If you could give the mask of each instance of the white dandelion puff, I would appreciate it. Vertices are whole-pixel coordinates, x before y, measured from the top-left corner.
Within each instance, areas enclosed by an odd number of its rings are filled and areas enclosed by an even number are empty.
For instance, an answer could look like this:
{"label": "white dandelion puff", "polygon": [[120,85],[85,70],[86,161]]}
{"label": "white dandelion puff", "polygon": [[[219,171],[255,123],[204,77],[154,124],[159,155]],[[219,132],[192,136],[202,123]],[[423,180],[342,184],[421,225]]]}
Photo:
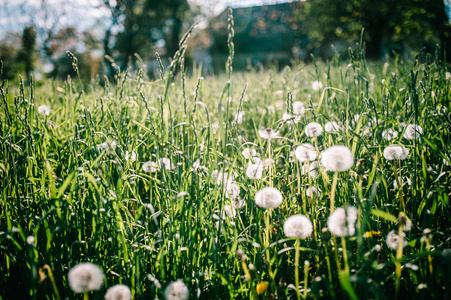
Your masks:
{"label": "white dandelion puff", "polygon": [[69,284],[72,290],[76,293],[86,293],[91,291],[98,290],[101,288],[103,282],[104,276],[102,272],[98,266],[89,262],[85,262],[77,265],[70,270],[68,274],[68,278]]}
{"label": "white dandelion puff", "polygon": [[319,176],[319,165],[317,161],[313,161],[309,166],[309,174],[313,179],[317,179]]}
{"label": "white dandelion puff", "polygon": [[261,138],[270,140],[275,138],[279,138],[279,131],[276,131],[272,129],[268,128],[267,129],[263,129],[258,131],[259,135]]}
{"label": "white dandelion puff", "polygon": [[226,189],[226,196],[232,200],[234,200],[238,198],[240,193],[240,189],[238,185],[236,183],[232,182],[227,182]]}
{"label": "white dandelion puff", "polygon": [[304,104],[300,101],[296,101],[292,103],[293,113],[294,115],[301,116],[305,114],[305,109]]}
{"label": "white dandelion puff", "polygon": [[175,169],[175,165],[173,164],[169,158],[160,158],[159,162],[160,164],[160,166],[164,166],[166,170],[171,170]]}
{"label": "white dandelion puff", "polygon": [[319,194],[319,190],[314,186],[311,186],[306,189],[306,193],[307,197],[315,197]]}
{"label": "white dandelion puff", "polygon": [[227,216],[232,219],[236,217],[236,212],[235,208],[234,208],[229,205],[224,205],[223,212],[223,219],[227,218],[225,217]]}
{"label": "white dandelion puff", "polygon": [[322,134],[322,128],[320,124],[315,122],[308,123],[305,129],[305,134],[309,137],[316,137]]}
{"label": "white dandelion puff", "polygon": [[[396,179],[395,179],[393,183],[395,189],[396,189],[400,188],[398,187],[398,183]],[[410,179],[408,178],[406,178],[407,185],[411,186],[412,183]],[[404,179],[402,176],[400,179],[401,187],[404,186]]]}
{"label": "white dandelion puff", "polygon": [[337,133],[341,128],[336,121],[332,121],[325,124],[325,131],[331,133]]}
{"label": "white dandelion puff", "polygon": [[[398,246],[399,246],[400,238],[398,234],[393,230],[389,232],[386,238],[386,242],[387,246],[393,250],[397,250]],[[407,241],[405,241],[405,234],[406,233],[402,232],[403,246],[404,248],[407,244]]]}
{"label": "white dandelion puff", "polygon": [[423,130],[421,126],[413,124],[409,124],[406,128],[403,136],[407,139],[416,139],[420,138],[423,132]]}
{"label": "white dandelion puff", "polygon": [[402,146],[392,145],[387,147],[386,147],[383,152],[383,155],[385,159],[390,160],[402,160],[406,159],[409,155],[409,150]]}
{"label": "white dandelion puff", "polygon": [[264,167],[263,163],[260,163],[256,164],[250,164],[246,170],[246,174],[248,178],[253,179],[261,179],[263,173],[263,169]]}
{"label": "white dandelion puff", "polygon": [[346,146],[336,145],[337,146],[332,146],[322,152],[322,156],[321,161],[322,165],[328,170],[336,172],[341,172],[349,170],[354,164],[354,157],[350,149]]}
{"label": "white dandelion puff", "polygon": [[301,214],[291,215],[284,223],[284,227],[283,225],[285,235],[290,238],[306,239],[308,237],[312,234],[313,228],[311,221],[305,216]]}
{"label": "white dandelion puff", "polygon": [[236,176],[232,173],[226,172],[226,173],[218,171],[219,170],[214,170],[211,175],[211,178],[216,181],[217,184],[219,185],[224,184],[228,184],[233,182],[235,177]]}
{"label": "white dandelion puff", "polygon": [[142,167],[144,172],[148,173],[152,173],[157,172],[159,168],[157,163],[152,161],[147,161],[149,162],[145,162]]}
{"label": "white dandelion puff", "polygon": [[245,206],[246,203],[244,199],[241,199],[240,197],[236,197],[238,198],[232,199],[232,207],[236,209],[239,209]]}
{"label": "white dandelion puff", "polygon": [[138,156],[136,152],[132,151],[134,152],[129,153],[129,151],[126,151],[125,158],[126,162],[127,161],[133,162],[136,161]]}
{"label": "white dandelion puff", "polygon": [[131,298],[131,292],[128,286],[120,284],[118,284],[108,289],[107,293],[105,295],[105,300],[130,300]]}
{"label": "white dandelion puff", "polygon": [[296,146],[295,152],[296,158],[301,162],[314,161],[317,157],[317,153],[315,148],[312,144],[308,143],[304,143],[297,147]]}
{"label": "white dandelion puff", "polygon": [[238,124],[242,124],[244,119],[245,112],[243,111],[241,111],[235,115],[235,122]]}
{"label": "white dandelion puff", "polygon": [[37,111],[40,115],[49,116],[51,112],[51,107],[47,105],[43,105],[39,106]]}
{"label": "white dandelion puff", "polygon": [[345,209],[343,208],[337,208],[329,217],[327,222],[329,231],[333,234],[340,237],[351,236],[355,234],[355,223],[357,219],[357,212],[358,214],[357,208],[353,207],[354,206],[350,206]]}
{"label": "white dandelion puff", "polygon": [[301,117],[296,115],[287,113],[283,113],[283,117],[282,115],[283,121],[284,121],[288,124],[293,124],[298,123],[301,119]]}
{"label": "white dandelion puff", "polygon": [[389,129],[385,129],[382,133],[382,137],[386,140],[390,141],[390,140],[394,139],[398,136],[398,132],[390,128]]}
{"label": "white dandelion puff", "polygon": [[257,153],[255,149],[251,148],[246,148],[241,152],[243,156],[247,159],[251,159],[253,157],[257,155]]}
{"label": "white dandelion puff", "polygon": [[188,300],[189,298],[189,291],[187,287],[182,280],[176,280],[178,281],[173,282],[166,287],[164,294],[166,300]]}
{"label": "white dandelion puff", "polygon": [[311,82],[312,88],[313,90],[317,90],[322,89],[323,85],[320,81],[313,81]]}
{"label": "white dandelion puff", "polygon": [[258,191],[255,195],[255,201],[257,206],[264,208],[276,208],[282,203],[283,197],[279,190],[275,188],[271,187],[265,187]]}

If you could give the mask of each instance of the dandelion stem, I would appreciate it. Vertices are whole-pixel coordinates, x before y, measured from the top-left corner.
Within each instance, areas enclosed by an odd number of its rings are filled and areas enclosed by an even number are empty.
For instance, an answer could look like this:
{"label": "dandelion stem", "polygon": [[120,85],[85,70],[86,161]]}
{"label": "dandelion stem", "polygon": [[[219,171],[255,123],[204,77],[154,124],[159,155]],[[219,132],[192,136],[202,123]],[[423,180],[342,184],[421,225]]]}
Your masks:
{"label": "dandelion stem", "polygon": [[308,276],[310,264],[309,261],[306,260],[304,264],[304,287],[303,298],[306,299],[307,297],[308,280]]}
{"label": "dandelion stem", "polygon": [[299,262],[300,250],[299,243],[300,245],[300,240],[298,239],[296,239],[295,244],[295,283],[297,299],[300,300],[301,298],[299,287]]}
{"label": "dandelion stem", "polygon": [[394,173],[396,182],[398,186],[398,191],[397,191],[399,199],[400,199],[400,209],[401,211],[405,211],[405,206],[403,197],[402,186],[402,180],[400,176],[398,175],[398,171],[395,165],[393,164]]}
{"label": "dandelion stem", "polygon": [[89,300],[89,297],[87,292],[86,291],[83,295],[83,300]]}
{"label": "dandelion stem", "polygon": [[398,229],[398,235],[399,239],[398,246],[396,254],[396,272],[395,270],[396,277],[395,288],[396,292],[395,299],[398,299],[400,283],[401,274],[402,272],[401,265],[401,261],[403,254],[404,241],[403,234],[403,225],[400,225]]}
{"label": "dandelion stem", "polygon": [[330,198],[330,212],[331,214],[334,210],[334,204],[336,188],[337,183],[338,179],[338,172],[335,172],[334,174],[331,191]]}

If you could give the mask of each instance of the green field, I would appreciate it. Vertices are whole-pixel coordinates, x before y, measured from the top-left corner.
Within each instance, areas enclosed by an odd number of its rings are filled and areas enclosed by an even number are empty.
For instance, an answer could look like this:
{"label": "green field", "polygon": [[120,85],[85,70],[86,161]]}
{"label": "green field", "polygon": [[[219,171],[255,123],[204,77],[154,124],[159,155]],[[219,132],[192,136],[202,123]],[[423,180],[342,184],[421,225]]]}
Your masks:
{"label": "green field", "polygon": [[[142,64],[135,72],[119,71],[112,82],[99,77],[86,84],[76,77],[63,81],[26,82],[20,79],[2,83],[0,126],[0,299],[103,299],[108,288],[120,283],[129,286],[134,299],[164,299],[165,287],[179,279],[188,287],[190,299],[318,299],[322,298],[351,299],[442,299],[451,297],[451,230],[449,196],[451,192],[450,79],[449,68],[439,55],[422,54],[409,61],[393,58],[383,62],[366,62],[363,49],[356,47],[346,61],[336,57],[329,62],[297,63],[280,71],[274,68],[257,68],[241,73],[228,68],[223,75],[201,77],[201,69],[195,69],[188,75],[177,67],[183,56],[176,57],[173,67],[160,70],[161,78],[150,80]],[[75,295],[69,284],[68,272],[81,262],[91,262],[100,268],[105,277],[98,290]],[[311,234],[303,224],[294,234],[308,232],[301,238],[293,237],[293,229],[284,228],[285,221],[293,214],[303,214],[312,223]],[[275,207],[267,209],[256,204],[256,194],[265,187],[275,187],[282,195],[281,205],[275,205],[270,195],[263,199]],[[352,153],[350,169],[341,162],[343,151],[328,155],[321,152],[335,145],[345,145]],[[319,123],[322,133],[317,135],[304,129],[312,122]],[[325,124],[333,120],[339,128],[336,132],[326,131]],[[305,160],[298,145],[311,143]],[[347,214],[329,220],[333,211]],[[267,140],[267,127],[276,135]]]}

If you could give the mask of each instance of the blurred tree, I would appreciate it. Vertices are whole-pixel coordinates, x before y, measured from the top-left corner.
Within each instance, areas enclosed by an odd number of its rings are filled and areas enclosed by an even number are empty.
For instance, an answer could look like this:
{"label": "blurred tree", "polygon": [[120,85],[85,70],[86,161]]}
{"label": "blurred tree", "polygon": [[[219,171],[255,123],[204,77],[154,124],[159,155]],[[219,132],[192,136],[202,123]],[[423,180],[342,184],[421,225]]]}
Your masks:
{"label": "blurred tree", "polygon": [[305,25],[302,30],[307,34],[311,42],[309,50],[320,49],[320,54],[324,55],[330,48],[330,44],[339,43],[345,46],[358,41],[361,30],[365,28],[364,39],[368,56],[374,58],[382,58],[393,50],[405,55],[411,50],[417,51],[424,47],[430,47],[438,43],[442,43],[447,36],[449,25],[443,0],[400,0],[396,1],[388,0],[373,1],[369,0],[312,0],[306,2],[305,10],[299,12],[300,17],[305,20]]}
{"label": "blurred tree", "polygon": [[158,43],[164,50],[163,56],[171,57],[176,52],[183,26],[183,21],[188,18],[190,7],[187,0],[169,0],[165,1],[155,0],[124,0],[124,6],[123,13],[125,17],[122,25],[124,29],[116,36],[116,44],[115,48],[119,51],[122,67],[128,65],[130,57],[137,53],[144,58],[149,58]]}
{"label": "blurred tree", "polygon": [[16,60],[19,65],[23,65],[24,70],[26,74],[28,80],[30,80],[31,73],[34,68],[34,62],[36,58],[36,34],[35,30],[33,26],[29,26],[24,28],[22,36],[22,42],[21,49],[18,54]]}

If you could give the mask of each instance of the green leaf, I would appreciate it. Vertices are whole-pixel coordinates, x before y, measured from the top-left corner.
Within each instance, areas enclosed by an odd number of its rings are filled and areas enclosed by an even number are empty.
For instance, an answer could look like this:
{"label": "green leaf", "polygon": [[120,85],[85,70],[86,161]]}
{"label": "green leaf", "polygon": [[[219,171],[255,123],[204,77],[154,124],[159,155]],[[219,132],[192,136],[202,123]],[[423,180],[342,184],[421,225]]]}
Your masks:
{"label": "green leaf", "polygon": [[339,271],[339,278],[340,284],[342,288],[348,295],[350,299],[354,300],[358,300],[358,298],[353,288],[349,277],[349,273],[345,271]]}
{"label": "green leaf", "polygon": [[373,214],[375,216],[383,218],[394,223],[396,223],[398,222],[396,217],[391,214],[380,210],[374,209],[371,210],[371,214]]}

